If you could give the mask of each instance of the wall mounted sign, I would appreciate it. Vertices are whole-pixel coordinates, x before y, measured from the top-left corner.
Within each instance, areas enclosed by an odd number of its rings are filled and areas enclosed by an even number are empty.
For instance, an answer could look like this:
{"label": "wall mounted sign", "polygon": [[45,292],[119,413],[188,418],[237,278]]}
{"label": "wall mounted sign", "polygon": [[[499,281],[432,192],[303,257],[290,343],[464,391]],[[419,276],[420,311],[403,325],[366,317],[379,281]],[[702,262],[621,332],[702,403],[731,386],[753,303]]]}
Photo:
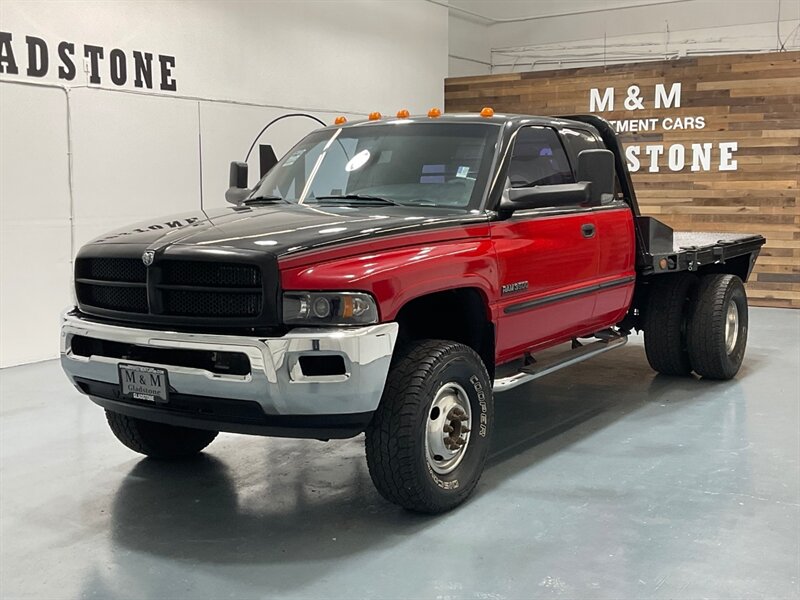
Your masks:
{"label": "wall mounted sign", "polygon": [[[682,82],[674,82],[668,87],[663,83],[656,83],[653,89],[651,105],[640,85],[632,84],[627,86],[623,103],[624,109],[637,116],[633,118],[609,119],[618,134],[664,131],[695,130],[700,131],[706,127],[706,115],[645,116],[639,118],[638,111],[665,109],[681,109]],[[667,147],[663,144],[631,144],[626,147],[626,156],[630,172],[638,172],[645,160],[648,172],[656,173],[665,167],[674,172],[681,171],[688,167],[690,171],[711,171],[713,142],[687,143],[673,143]],[[614,112],[617,93],[615,87],[607,87],[601,92],[601,88],[590,88],[588,107],[590,113]],[[738,149],[738,141],[717,142],[716,169],[720,171],[736,171],[738,164],[733,155]]]}
{"label": "wall mounted sign", "polygon": [[118,48],[106,48],[102,46],[87,44],[79,45],[69,41],[49,41],[33,36],[17,36],[10,32],[0,31],[0,74],[21,75],[38,79],[54,77],[62,81],[74,81],[79,73],[85,73],[88,84],[98,86],[110,83],[116,86],[173,92],[177,91],[177,81],[175,75],[176,60],[174,56],[139,50],[128,51]]}

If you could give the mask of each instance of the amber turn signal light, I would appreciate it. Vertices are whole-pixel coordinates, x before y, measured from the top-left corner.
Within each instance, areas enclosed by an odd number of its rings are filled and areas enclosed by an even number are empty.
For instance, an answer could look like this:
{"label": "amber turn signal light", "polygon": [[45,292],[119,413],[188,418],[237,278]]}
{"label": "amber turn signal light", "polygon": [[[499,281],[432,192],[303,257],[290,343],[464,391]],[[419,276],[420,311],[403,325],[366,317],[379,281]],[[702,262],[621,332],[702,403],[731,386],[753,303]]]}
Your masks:
{"label": "amber turn signal light", "polygon": [[441,112],[439,108],[433,107],[435,108],[431,108],[428,112],[428,117],[433,118],[437,118],[441,116]]}
{"label": "amber turn signal light", "polygon": [[485,118],[489,118],[494,116],[494,112],[493,108],[489,107],[484,107],[480,112],[480,116],[481,116]]}
{"label": "amber turn signal light", "polygon": [[334,123],[335,125],[339,125],[343,124],[347,122],[347,118],[344,116],[339,116],[335,118]]}
{"label": "amber turn signal light", "polygon": [[368,116],[369,121],[370,120],[379,120],[383,117],[382,116],[380,112],[374,111],[376,112],[371,112]]}
{"label": "amber turn signal light", "polygon": [[342,307],[341,305],[342,313],[342,317],[346,319],[352,318],[354,313],[354,301],[352,297],[348,296],[342,296]]}
{"label": "amber turn signal light", "polygon": [[406,109],[401,109],[396,114],[397,118],[405,119],[409,117],[410,115],[409,111]]}

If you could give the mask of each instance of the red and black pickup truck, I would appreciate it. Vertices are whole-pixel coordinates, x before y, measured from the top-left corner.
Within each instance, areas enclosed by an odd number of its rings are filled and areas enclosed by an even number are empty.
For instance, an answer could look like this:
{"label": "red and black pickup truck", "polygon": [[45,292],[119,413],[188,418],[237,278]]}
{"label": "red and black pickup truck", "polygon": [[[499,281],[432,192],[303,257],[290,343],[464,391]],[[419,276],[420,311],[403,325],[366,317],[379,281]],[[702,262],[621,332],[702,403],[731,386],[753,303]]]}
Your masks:
{"label": "red and black pickup truck", "polygon": [[[82,247],[75,260],[75,306],[64,313],[61,337],[62,366],[76,387],[104,409],[112,432],[129,448],[152,457],[171,458],[199,453],[220,431],[315,439],[348,438],[364,432],[367,462],[374,484],[385,498],[411,510],[435,513],[455,507],[471,494],[483,470],[493,426],[493,395],[624,344],[631,330],[643,330],[647,360],[660,373],[729,380],[738,372],[746,347],[748,312],[744,286],[765,239],[759,235],[677,233],[653,218],[641,216],[620,143],[606,121],[592,115],[555,118],[493,114],[488,108],[481,113],[371,119],[321,128],[306,136],[249,189],[245,163],[232,163],[229,197],[236,206],[155,220],[105,235]],[[554,358],[535,360],[538,351],[564,343],[566,349]]]}

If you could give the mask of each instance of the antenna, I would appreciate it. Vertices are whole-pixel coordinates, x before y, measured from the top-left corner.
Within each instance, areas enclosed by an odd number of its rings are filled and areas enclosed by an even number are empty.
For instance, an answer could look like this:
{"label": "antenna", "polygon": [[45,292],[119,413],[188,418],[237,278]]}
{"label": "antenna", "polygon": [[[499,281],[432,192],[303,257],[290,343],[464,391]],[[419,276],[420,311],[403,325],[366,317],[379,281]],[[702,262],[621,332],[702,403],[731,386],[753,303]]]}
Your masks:
{"label": "antenna", "polygon": [[244,162],[248,162],[250,156],[255,146],[259,139],[270,126],[284,119],[292,117],[302,117],[311,119],[325,127],[326,123],[311,114],[303,113],[290,113],[278,117],[269,122],[259,133],[253,141],[245,157]]}

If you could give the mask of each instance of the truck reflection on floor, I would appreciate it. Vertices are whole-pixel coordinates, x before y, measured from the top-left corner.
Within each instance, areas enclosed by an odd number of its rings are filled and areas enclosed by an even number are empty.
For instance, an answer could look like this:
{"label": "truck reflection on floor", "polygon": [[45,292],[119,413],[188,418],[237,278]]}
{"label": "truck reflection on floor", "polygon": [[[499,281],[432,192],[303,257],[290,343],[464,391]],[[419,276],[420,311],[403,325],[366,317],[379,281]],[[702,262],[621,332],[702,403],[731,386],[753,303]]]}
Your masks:
{"label": "truck reflection on floor", "polygon": [[[363,437],[324,444],[312,441],[223,436],[211,452],[184,463],[139,460],[124,479],[114,499],[111,516],[113,542],[140,555],[191,563],[194,569],[212,572],[224,566],[259,565],[247,573],[248,582],[266,593],[295,592],[329,577],[341,560],[404,543],[420,532],[430,545],[447,544],[436,532],[452,528],[451,517],[481,537],[485,519],[513,519],[522,503],[536,505],[538,517],[522,525],[533,547],[556,549],[552,560],[581,561],[612,572],[638,573],[647,570],[646,558],[633,551],[614,557],[596,557],[597,546],[644,543],[660,545],[665,560],[680,556],[684,542],[674,535],[675,527],[693,529],[709,540],[721,535],[726,503],[737,503],[737,497],[705,495],[701,487],[734,467],[739,485],[751,477],[746,458],[735,455],[747,442],[745,398],[739,381],[717,384],[652,375],[635,344],[582,367],[568,369],[504,395],[489,463],[474,501],[444,518],[433,519],[409,513],[382,501],[370,482],[362,452]],[[123,561],[112,578],[116,583],[129,581],[142,595],[174,587],[174,582],[158,581],[158,573],[146,581],[134,575],[142,568]],[[302,568],[303,580],[275,576],[277,569]],[[430,564],[415,567],[422,577],[441,577]],[[685,425],[685,443],[675,441],[675,420]],[[87,593],[105,587],[104,578],[98,573]],[[744,374],[758,366],[757,356],[749,361]],[[531,560],[547,560],[535,550]],[[581,540],[572,537],[575,528],[581,530]],[[686,513],[684,500],[695,508]]]}

